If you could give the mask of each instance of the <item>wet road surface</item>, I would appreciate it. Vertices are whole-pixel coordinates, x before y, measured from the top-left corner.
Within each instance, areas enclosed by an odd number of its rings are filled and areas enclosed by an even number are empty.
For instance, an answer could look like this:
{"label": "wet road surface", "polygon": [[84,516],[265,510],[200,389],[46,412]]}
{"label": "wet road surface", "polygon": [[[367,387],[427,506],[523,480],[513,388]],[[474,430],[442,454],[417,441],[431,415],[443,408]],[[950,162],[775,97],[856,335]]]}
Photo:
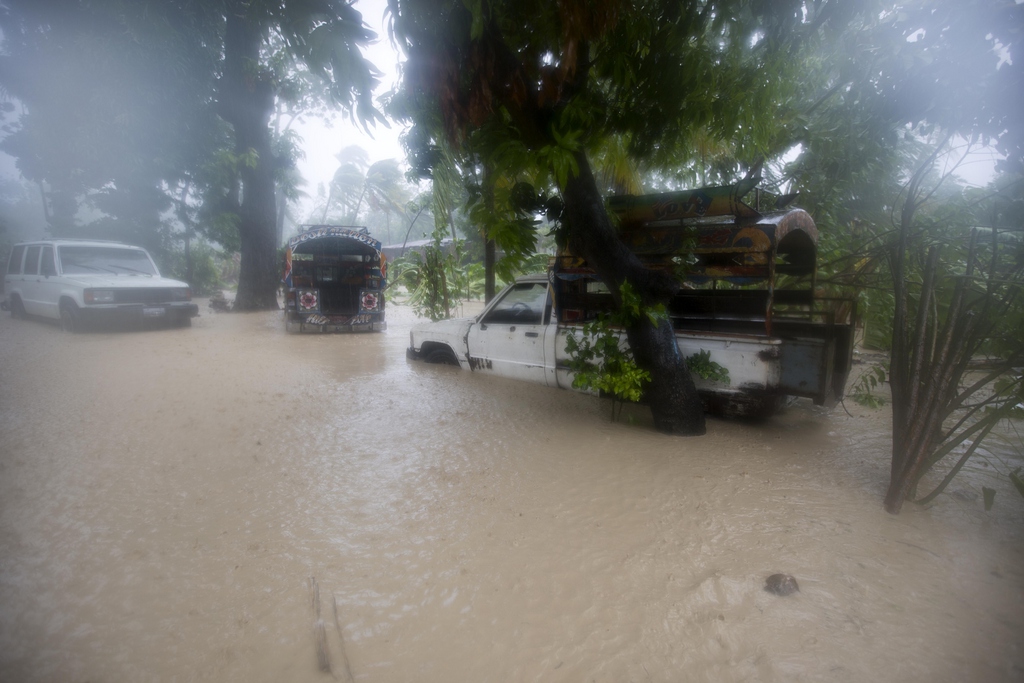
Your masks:
{"label": "wet road surface", "polygon": [[[685,440],[651,432],[643,409],[628,423],[610,423],[608,404],[592,397],[405,361],[411,313],[392,307],[385,334],[286,337],[279,314],[202,315],[191,329],[69,335],[43,322],[0,319],[0,681],[329,681],[333,675],[318,671],[309,580],[319,583],[326,645],[337,678],[346,657],[356,681],[726,681],[1024,681],[1024,504],[1006,481],[975,467],[927,510],[909,504],[898,518],[882,511],[889,447],[886,414],[851,405],[828,413],[800,405],[761,425],[710,419],[707,437]],[[762,590],[767,576],[782,572],[796,576],[801,591],[782,598]],[[996,508],[983,512],[980,485],[998,488]]]}

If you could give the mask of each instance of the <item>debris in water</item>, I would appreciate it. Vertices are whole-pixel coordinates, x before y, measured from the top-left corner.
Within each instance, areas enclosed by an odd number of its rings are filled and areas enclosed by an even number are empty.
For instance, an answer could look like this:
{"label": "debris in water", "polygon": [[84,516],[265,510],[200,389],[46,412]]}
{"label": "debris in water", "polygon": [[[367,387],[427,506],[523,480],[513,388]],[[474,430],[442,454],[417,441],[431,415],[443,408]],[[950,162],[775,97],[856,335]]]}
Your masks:
{"label": "debris in water", "polygon": [[232,307],[232,302],[228,301],[223,292],[218,291],[210,298],[209,307],[216,312],[224,312],[231,311]]}
{"label": "debris in water", "polygon": [[310,577],[309,582],[312,606],[314,613],[314,635],[316,646],[318,665],[320,671],[326,673],[331,673],[331,668],[329,652],[327,648],[326,634],[324,625],[321,614],[319,587],[315,577]]}
{"label": "debris in water", "polygon": [[346,651],[342,629],[340,622],[336,597],[332,595],[334,616],[334,619],[341,645],[342,672],[345,683],[354,683],[354,678],[352,674]]}
{"label": "debris in water", "polygon": [[794,576],[780,573],[769,576],[766,580],[765,585],[765,590],[776,595],[785,596],[799,591],[799,586]]}

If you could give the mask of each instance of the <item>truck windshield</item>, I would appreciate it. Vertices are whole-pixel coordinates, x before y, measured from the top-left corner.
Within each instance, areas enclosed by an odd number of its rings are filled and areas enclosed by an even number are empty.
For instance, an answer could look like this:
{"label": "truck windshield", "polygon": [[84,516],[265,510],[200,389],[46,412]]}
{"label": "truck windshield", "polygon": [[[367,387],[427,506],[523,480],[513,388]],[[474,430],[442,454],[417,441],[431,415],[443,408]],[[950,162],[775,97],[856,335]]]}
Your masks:
{"label": "truck windshield", "polygon": [[157,270],[146,252],[141,249],[121,247],[95,246],[61,246],[58,251],[61,264],[61,271],[65,274],[88,274],[103,273],[157,275]]}

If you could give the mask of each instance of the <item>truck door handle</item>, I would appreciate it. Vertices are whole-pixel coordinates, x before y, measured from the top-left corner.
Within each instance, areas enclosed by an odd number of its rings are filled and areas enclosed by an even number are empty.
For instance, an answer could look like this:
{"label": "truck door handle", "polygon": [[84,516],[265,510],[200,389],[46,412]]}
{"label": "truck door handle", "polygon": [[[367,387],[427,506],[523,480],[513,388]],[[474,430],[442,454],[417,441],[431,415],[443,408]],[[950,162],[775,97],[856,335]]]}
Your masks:
{"label": "truck door handle", "polygon": [[540,335],[536,332],[526,332],[525,335],[527,337],[532,337],[536,338]]}

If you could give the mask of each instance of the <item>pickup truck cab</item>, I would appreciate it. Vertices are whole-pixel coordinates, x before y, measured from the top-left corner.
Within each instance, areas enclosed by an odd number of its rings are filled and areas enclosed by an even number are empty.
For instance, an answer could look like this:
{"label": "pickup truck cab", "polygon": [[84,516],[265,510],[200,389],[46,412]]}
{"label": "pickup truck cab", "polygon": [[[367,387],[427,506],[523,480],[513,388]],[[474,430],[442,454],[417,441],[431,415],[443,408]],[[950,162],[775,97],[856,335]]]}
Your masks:
{"label": "pickup truck cab", "polygon": [[[854,302],[817,295],[814,280],[817,231],[808,213],[796,208],[763,216],[736,199],[737,188],[725,187],[635,198],[610,203],[621,219],[623,241],[651,268],[665,268],[679,273],[677,258],[685,248],[693,261],[685,272],[680,290],[668,307],[680,352],[687,358],[703,352],[729,372],[727,382],[693,378],[708,411],[731,416],[766,417],[777,411],[789,396],[807,397],[822,405],[833,405],[843,394],[852,359]],[[418,324],[411,331],[407,358],[460,365],[463,369],[571,389],[573,376],[568,367],[567,336],[582,334],[583,324],[614,306],[608,289],[582,260],[564,252],[553,258],[548,273],[521,277],[500,293],[477,317]],[[713,213],[718,203],[726,207],[719,216]],[[698,221],[688,220],[702,208]]]}
{"label": "pickup truck cab", "polygon": [[547,275],[537,274],[519,278],[505,289],[476,318],[460,318],[416,325],[412,330],[407,357],[414,360],[421,359],[427,362],[457,364],[465,369],[490,373],[500,376],[558,386],[556,367],[565,354],[556,354],[556,337],[565,331],[551,321],[552,301]]}
{"label": "pickup truck cab", "polygon": [[192,317],[198,315],[198,306],[191,302],[191,289],[187,283],[162,277],[148,252],[139,247],[112,241],[72,239],[52,239],[15,244],[12,249],[4,279],[5,306],[16,319],[31,316],[59,320],[64,330],[74,332],[88,326],[113,325],[128,323],[162,322],[180,326],[190,326]]}

